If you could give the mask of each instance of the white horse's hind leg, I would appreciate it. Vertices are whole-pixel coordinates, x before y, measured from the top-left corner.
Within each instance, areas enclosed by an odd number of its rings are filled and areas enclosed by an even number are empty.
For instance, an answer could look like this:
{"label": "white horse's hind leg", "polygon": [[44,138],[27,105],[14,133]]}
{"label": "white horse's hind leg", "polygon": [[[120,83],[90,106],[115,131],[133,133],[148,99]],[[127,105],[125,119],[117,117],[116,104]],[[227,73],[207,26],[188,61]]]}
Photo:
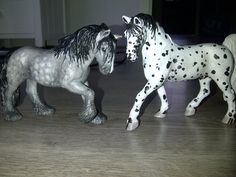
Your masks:
{"label": "white horse's hind leg", "polygon": [[31,101],[33,105],[34,112],[38,115],[43,115],[41,116],[54,114],[55,110],[54,108],[51,108],[42,103],[42,101],[40,99],[38,95],[37,88],[37,83],[35,81],[31,80],[27,80],[27,82],[26,91],[29,96]]}
{"label": "white horse's hind leg", "polygon": [[168,102],[165,89],[164,86],[161,86],[157,91],[161,101],[161,105],[160,109],[156,114],[155,112],[154,117],[159,118],[165,118],[166,116],[166,112],[168,109]]}
{"label": "white horse's hind leg", "polygon": [[208,78],[200,79],[199,78],[200,89],[198,94],[197,97],[196,97],[190,102],[186,108],[185,115],[186,116],[191,116],[195,114],[196,109],[205,97],[206,98],[210,93],[210,81],[213,79],[206,77]]}
{"label": "white horse's hind leg", "polygon": [[228,109],[226,114],[222,120],[222,123],[227,124],[231,124],[235,122],[235,116],[236,112],[235,107],[236,109],[235,100],[235,94],[229,81],[223,81],[225,82],[220,81],[216,81],[216,82],[218,86],[222,91],[223,93],[224,99],[227,103],[228,105]]}

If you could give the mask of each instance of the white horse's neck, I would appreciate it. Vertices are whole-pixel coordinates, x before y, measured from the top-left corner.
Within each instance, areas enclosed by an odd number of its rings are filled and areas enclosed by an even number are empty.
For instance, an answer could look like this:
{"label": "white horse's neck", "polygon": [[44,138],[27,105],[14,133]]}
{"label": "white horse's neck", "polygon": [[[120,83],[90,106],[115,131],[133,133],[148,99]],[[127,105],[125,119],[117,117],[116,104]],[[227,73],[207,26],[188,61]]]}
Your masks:
{"label": "white horse's neck", "polygon": [[158,26],[157,30],[156,28],[155,34],[153,33],[155,32],[150,29],[148,28],[145,29],[146,33],[144,33],[144,39],[145,37],[144,41],[146,41],[143,43],[149,42],[151,44],[157,44],[155,45],[159,44],[158,46],[161,48],[165,48],[165,46],[170,45],[175,45],[175,44],[167,33],[166,34],[162,27],[157,24]]}

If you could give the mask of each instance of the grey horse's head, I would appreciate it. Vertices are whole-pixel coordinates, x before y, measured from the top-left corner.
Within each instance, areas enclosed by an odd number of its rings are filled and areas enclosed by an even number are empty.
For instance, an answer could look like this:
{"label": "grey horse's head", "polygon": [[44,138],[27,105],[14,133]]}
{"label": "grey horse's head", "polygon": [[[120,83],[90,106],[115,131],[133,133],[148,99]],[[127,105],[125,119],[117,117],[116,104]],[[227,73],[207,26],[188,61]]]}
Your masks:
{"label": "grey horse's head", "polygon": [[54,50],[56,56],[62,54],[70,57],[65,57],[65,60],[69,58],[71,62],[78,62],[78,67],[82,65],[87,61],[90,60],[91,63],[95,57],[98,63],[100,72],[103,74],[107,74],[113,71],[117,39],[121,37],[119,36],[113,35],[108,27],[104,23],[100,25],[90,25],[86,26],[67,36],[59,40],[59,44]]}
{"label": "grey horse's head", "polygon": [[96,42],[95,47],[96,45],[95,53],[95,57],[98,63],[100,72],[103,74],[105,74],[112,73],[112,72],[114,68],[114,63],[116,48],[116,38],[112,33],[111,35],[111,30],[104,24],[102,24],[101,27],[102,28],[100,32],[97,34],[96,38]]}

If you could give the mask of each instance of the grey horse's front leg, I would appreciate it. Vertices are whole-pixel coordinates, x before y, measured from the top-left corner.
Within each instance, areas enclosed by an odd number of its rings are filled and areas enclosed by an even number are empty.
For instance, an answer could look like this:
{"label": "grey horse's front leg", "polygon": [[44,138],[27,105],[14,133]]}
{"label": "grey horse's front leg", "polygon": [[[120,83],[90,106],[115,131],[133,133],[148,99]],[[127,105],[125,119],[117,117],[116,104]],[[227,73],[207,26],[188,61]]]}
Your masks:
{"label": "grey horse's front leg", "polygon": [[82,82],[78,81],[73,81],[69,83],[65,86],[65,88],[74,93],[79,94],[82,96],[84,103],[81,113],[79,115],[81,121],[86,123],[90,122],[94,119],[97,114],[97,110],[96,110],[94,102],[94,98],[95,94],[94,91],[84,84]]}
{"label": "grey horse's front leg", "polygon": [[[103,124],[107,119],[107,116],[102,113],[97,113],[97,114],[93,120],[92,119],[91,123],[99,125],[99,124]],[[87,81],[84,83],[88,88],[89,85]],[[81,94],[83,101],[84,103],[85,101],[85,97],[82,95]]]}

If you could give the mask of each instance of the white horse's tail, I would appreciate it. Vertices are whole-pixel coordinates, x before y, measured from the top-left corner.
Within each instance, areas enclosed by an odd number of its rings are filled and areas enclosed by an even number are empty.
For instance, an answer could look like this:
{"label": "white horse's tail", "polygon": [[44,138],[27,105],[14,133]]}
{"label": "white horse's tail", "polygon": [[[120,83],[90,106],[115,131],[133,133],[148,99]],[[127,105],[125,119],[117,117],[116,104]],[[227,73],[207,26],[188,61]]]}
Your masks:
{"label": "white horse's tail", "polygon": [[228,36],[227,36],[223,42],[223,45],[227,47],[231,52],[233,54],[234,60],[234,68],[233,72],[231,76],[231,83],[234,90],[236,93],[236,34],[232,34]]}

